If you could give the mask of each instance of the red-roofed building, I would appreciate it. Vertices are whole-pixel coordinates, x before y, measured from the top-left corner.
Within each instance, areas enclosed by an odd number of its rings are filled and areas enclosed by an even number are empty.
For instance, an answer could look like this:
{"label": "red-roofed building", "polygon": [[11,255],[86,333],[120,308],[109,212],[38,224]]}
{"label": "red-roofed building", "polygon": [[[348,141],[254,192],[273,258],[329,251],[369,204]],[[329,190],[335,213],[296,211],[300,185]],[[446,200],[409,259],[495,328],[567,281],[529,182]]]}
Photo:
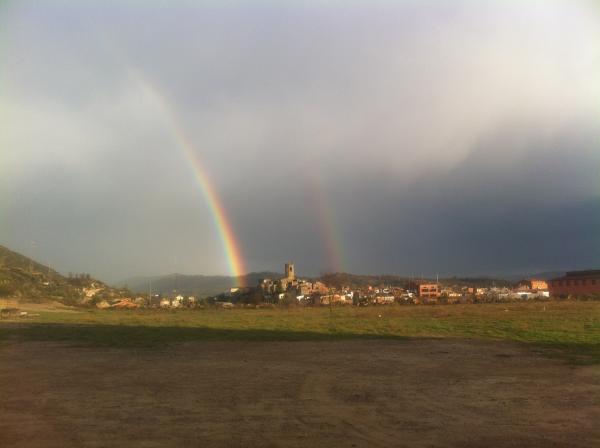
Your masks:
{"label": "red-roofed building", "polygon": [[589,270],[585,271],[575,271],[567,272],[565,276],[550,280],[549,285],[550,294],[553,296],[580,295],[591,294],[600,294],[600,270]]}
{"label": "red-roofed building", "polygon": [[439,284],[435,283],[424,283],[419,285],[419,289],[418,291],[419,297],[426,298],[438,298],[441,294],[441,290]]}
{"label": "red-roofed building", "polygon": [[538,290],[548,290],[548,282],[544,280],[540,279],[526,279],[521,281],[518,285],[519,289]]}

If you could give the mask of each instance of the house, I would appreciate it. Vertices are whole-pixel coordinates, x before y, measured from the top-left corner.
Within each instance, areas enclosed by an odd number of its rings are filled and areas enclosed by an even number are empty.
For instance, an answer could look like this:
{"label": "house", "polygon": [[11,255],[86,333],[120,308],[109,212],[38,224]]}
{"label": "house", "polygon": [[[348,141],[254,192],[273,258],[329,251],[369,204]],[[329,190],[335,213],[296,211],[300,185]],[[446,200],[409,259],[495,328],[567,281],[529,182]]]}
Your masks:
{"label": "house", "polygon": [[380,293],[375,295],[374,299],[374,303],[377,304],[381,305],[386,304],[391,304],[395,303],[395,296],[388,294],[384,293]]}
{"label": "house", "polygon": [[600,294],[600,270],[586,270],[584,271],[575,271],[567,272],[564,276],[550,280],[548,285],[549,287],[550,295],[555,296],[580,295],[589,294]]}
{"label": "house", "polygon": [[537,296],[537,293],[535,293],[530,290],[519,290],[514,292],[513,297],[517,299],[521,299],[526,300],[533,298]]}
{"label": "house", "polygon": [[118,302],[112,305],[111,308],[122,309],[133,309],[138,308],[141,306],[128,299],[123,299]]}
{"label": "house", "polygon": [[184,297],[181,295],[177,295],[171,302],[171,306],[174,308],[182,307],[184,303]]}
{"label": "house", "polygon": [[518,290],[548,290],[548,284],[545,280],[539,279],[525,279],[520,281],[518,285]]}
{"label": "house", "polygon": [[313,299],[315,304],[325,305],[340,304],[351,304],[354,302],[349,298],[345,295],[335,294],[327,294],[325,295],[315,296]]}
{"label": "house", "polygon": [[161,306],[161,302],[162,296],[159,294],[155,294],[150,297],[149,305],[153,307],[156,307]]}
{"label": "house", "polygon": [[262,291],[264,295],[271,295],[277,292],[277,286],[275,282],[273,280],[269,279],[261,279],[258,286]]}
{"label": "house", "polygon": [[84,293],[87,298],[91,298],[93,297],[104,289],[104,287],[99,287],[94,283],[92,283],[89,288],[83,288]]}
{"label": "house", "polygon": [[418,285],[418,293],[419,297],[424,298],[438,298],[441,294],[441,289],[439,284],[435,283],[423,283]]}

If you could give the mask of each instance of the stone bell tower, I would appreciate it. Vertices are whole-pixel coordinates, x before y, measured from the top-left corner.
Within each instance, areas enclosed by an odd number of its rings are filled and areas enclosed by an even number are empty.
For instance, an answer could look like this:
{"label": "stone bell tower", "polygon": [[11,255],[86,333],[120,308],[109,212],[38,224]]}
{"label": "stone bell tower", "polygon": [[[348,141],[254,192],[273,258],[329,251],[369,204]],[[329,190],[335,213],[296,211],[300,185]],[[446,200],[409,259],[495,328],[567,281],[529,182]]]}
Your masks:
{"label": "stone bell tower", "polygon": [[285,278],[288,280],[294,280],[295,278],[294,264],[292,263],[286,263],[285,266]]}

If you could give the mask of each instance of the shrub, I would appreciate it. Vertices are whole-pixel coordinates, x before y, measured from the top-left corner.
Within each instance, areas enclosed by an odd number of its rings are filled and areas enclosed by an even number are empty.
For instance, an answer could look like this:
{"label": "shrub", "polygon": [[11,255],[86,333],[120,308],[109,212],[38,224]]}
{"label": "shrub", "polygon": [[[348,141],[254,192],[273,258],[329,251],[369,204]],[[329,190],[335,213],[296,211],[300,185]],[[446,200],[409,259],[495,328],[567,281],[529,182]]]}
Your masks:
{"label": "shrub", "polygon": [[13,284],[9,283],[3,283],[1,284],[0,285],[0,297],[6,297],[14,295],[16,291],[16,287]]}

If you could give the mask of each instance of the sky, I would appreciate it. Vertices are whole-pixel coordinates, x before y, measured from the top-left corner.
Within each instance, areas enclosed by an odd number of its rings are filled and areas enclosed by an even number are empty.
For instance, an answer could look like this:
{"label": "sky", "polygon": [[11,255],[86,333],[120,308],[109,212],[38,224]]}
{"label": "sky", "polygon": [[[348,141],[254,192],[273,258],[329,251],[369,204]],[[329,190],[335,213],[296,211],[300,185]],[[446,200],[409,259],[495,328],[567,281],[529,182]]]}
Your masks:
{"label": "sky", "polygon": [[[295,261],[297,274],[312,275],[334,271],[412,275],[502,275],[600,267],[600,7],[593,0],[215,1],[24,1],[0,2],[0,243],[63,272],[87,272],[106,281],[116,281],[137,275],[179,273],[228,275],[234,271],[226,242],[235,247],[242,272],[282,269],[284,262]],[[206,185],[213,189],[215,204],[207,200]],[[223,213],[221,223],[215,217],[215,206]]]}

